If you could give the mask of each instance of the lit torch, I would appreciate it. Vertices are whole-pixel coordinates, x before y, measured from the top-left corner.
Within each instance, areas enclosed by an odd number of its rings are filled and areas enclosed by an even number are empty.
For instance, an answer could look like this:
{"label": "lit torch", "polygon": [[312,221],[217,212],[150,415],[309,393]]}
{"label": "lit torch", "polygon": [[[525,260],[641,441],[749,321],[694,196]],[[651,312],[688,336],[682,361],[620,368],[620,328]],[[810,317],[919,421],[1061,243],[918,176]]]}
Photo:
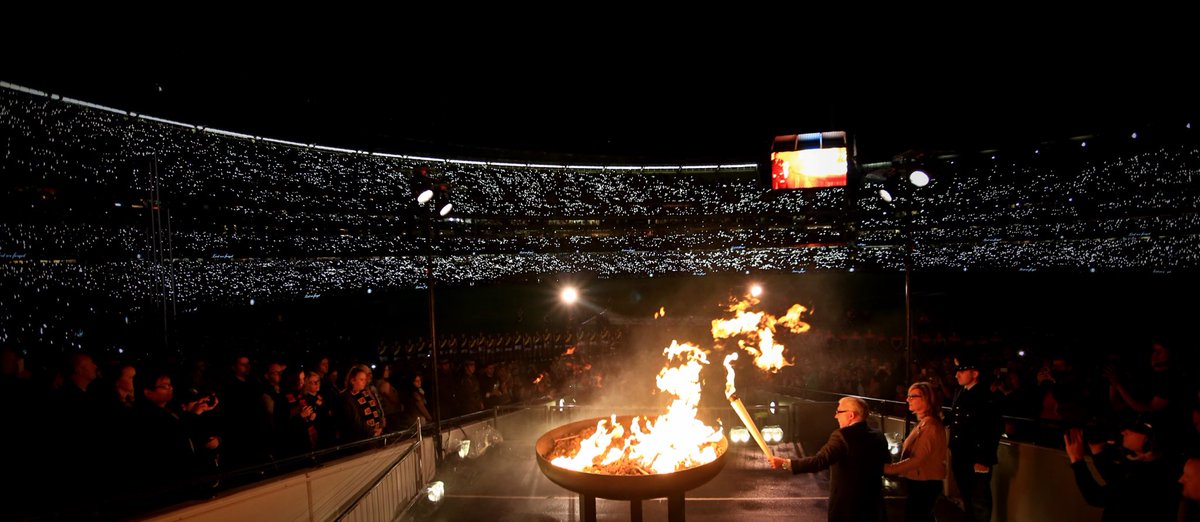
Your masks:
{"label": "lit torch", "polygon": [[736,394],[735,385],[735,373],[731,363],[738,358],[738,352],[731,352],[724,360],[724,365],[727,369],[726,395],[730,402],[732,407],[754,438],[769,460],[773,455],[756,425],[743,404],[741,400]]}

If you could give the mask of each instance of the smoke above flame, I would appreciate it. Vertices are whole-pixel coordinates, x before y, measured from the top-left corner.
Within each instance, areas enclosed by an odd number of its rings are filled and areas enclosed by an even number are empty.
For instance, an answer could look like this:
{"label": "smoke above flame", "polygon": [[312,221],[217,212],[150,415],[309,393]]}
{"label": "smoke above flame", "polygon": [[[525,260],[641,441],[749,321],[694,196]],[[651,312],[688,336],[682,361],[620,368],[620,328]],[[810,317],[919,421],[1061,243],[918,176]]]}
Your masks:
{"label": "smoke above flame", "polygon": [[754,357],[754,364],[765,371],[777,372],[783,368],[793,364],[784,358],[784,346],[775,341],[777,327],[783,326],[793,333],[805,333],[812,327],[801,319],[807,308],[796,303],[780,318],[764,312],[751,311],[751,307],[760,303],[759,299],[752,297],[729,305],[728,311],[734,312],[734,317],[730,319],[713,319],[712,324],[712,333],[714,340],[718,340],[737,337],[738,347]]}

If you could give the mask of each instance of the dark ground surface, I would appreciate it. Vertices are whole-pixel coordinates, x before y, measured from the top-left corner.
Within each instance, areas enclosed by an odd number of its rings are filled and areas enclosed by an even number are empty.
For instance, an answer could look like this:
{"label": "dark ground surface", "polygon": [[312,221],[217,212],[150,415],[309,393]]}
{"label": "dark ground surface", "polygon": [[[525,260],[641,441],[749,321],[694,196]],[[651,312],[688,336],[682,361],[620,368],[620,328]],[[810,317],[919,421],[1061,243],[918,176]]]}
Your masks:
{"label": "dark ground surface", "polygon": [[[580,521],[579,496],[551,482],[538,469],[534,447],[537,438],[546,431],[564,422],[560,419],[536,419],[528,422],[501,422],[500,429],[506,439],[476,459],[450,460],[439,470],[437,479],[445,483],[446,495],[441,506],[431,515],[422,515],[419,520],[444,521]],[[731,445],[722,471],[708,483],[685,493],[685,517],[691,521],[753,520],[759,522],[808,520],[822,521],[827,519],[828,473],[791,475],[787,472],[771,470],[755,445]],[[597,499],[597,520],[631,520],[629,501]],[[642,501],[643,518],[648,521],[667,520],[667,500],[660,498]],[[903,520],[903,499],[893,492],[887,498],[888,520]],[[780,456],[797,456],[801,451],[799,444],[785,443],[773,445],[773,451]],[[939,520],[959,520],[950,504],[944,500],[939,510]]]}

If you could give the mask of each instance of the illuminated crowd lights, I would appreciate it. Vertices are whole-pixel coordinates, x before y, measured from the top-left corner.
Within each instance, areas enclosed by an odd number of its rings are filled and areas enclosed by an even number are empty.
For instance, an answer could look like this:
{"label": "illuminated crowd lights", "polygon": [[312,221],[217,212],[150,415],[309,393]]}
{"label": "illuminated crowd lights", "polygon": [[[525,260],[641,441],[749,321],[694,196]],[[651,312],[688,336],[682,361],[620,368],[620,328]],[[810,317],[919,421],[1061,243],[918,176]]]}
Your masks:
{"label": "illuminated crowd lights", "polygon": [[[412,196],[396,189],[411,186],[413,167],[430,165],[455,190],[454,219],[515,215],[540,218],[543,227],[565,216],[814,216],[815,228],[779,222],[767,227],[723,227],[715,232],[644,235],[625,230],[606,237],[544,235],[443,237],[441,246],[453,256],[435,262],[437,280],[457,284],[550,273],[592,271],[605,277],[725,273],[764,270],[819,271],[900,270],[904,262],[894,249],[880,248],[899,243],[899,216],[879,211],[884,205],[868,186],[812,191],[767,193],[755,178],[754,169],[718,167],[716,180],[691,175],[703,169],[546,165],[470,161],[383,154],[289,142],[197,127],[48,99],[7,85],[0,89],[0,102],[25,140],[0,162],[6,172],[31,172],[49,184],[80,184],[117,193],[103,211],[107,224],[0,223],[0,253],[5,259],[47,262],[0,266],[0,286],[17,289],[14,308],[51,288],[76,289],[117,299],[146,298],[145,236],[141,219],[147,206],[138,197],[148,188],[147,174],[107,151],[151,148],[158,152],[162,189],[167,206],[217,198],[221,217],[172,213],[173,272],[181,303],[259,303],[335,293],[341,289],[415,288],[424,283],[405,274],[415,266],[404,254],[421,253],[424,242],[390,233],[412,223]],[[1047,163],[1043,146],[1026,158],[1016,154],[993,154],[989,162],[948,162],[954,172],[928,185],[913,205],[914,270],[1076,270],[1086,258],[1088,271],[1135,271],[1163,273],[1200,267],[1200,219],[1194,211],[1200,198],[1189,190],[1199,149],[1193,144],[1154,144],[1138,135],[1141,152],[1109,151],[1093,139],[1086,161]],[[314,233],[312,224],[340,223],[347,229]],[[277,223],[267,230],[246,225],[254,221]],[[45,335],[71,329],[52,324]],[[844,215],[848,189],[853,213]],[[1081,208],[1098,208],[1099,216],[1081,213]],[[51,198],[34,204],[71,204]],[[854,216],[850,218],[821,218],[822,213]],[[64,269],[75,257],[88,262]],[[10,320],[0,328],[18,329]]]}

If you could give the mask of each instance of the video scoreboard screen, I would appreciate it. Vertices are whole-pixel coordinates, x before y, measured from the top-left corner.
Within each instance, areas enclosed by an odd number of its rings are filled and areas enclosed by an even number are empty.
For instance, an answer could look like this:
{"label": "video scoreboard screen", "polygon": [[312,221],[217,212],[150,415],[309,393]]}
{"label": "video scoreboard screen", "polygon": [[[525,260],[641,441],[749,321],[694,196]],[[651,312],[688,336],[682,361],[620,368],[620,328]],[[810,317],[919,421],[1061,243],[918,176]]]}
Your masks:
{"label": "video scoreboard screen", "polygon": [[790,189],[840,187],[846,186],[849,163],[847,140],[845,132],[837,131],[780,136],[776,137],[772,148],[771,159],[771,181],[773,189]]}

